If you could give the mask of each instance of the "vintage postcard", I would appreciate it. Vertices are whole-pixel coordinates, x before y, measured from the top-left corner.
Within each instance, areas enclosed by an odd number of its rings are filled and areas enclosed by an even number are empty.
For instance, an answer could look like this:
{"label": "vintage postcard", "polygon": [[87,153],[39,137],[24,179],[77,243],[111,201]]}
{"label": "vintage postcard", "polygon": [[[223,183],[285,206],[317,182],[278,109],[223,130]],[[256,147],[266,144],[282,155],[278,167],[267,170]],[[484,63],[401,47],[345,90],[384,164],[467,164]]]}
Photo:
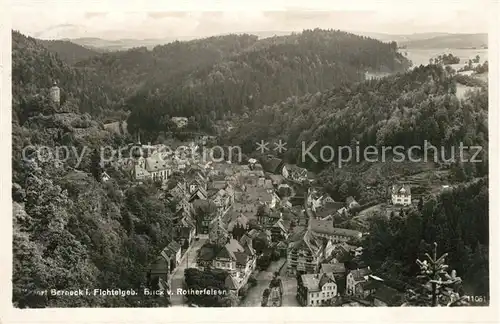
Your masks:
{"label": "vintage postcard", "polygon": [[[6,274],[9,314],[19,315],[52,309],[68,314],[91,314],[85,309],[122,308],[111,321],[141,308],[138,321],[166,307],[171,322],[313,322],[372,321],[374,309],[383,309],[384,321],[456,321],[493,320],[494,287],[498,240],[489,233],[498,221],[492,218],[490,170],[494,170],[497,154],[490,151],[490,128],[497,126],[498,39],[495,1],[463,2],[450,1],[325,3],[297,4],[247,2],[235,3],[187,1],[178,6],[157,3],[61,1],[13,1],[2,31],[8,41],[2,65],[6,83],[2,83],[2,98],[11,109],[1,108],[8,121],[2,128],[10,148],[3,174],[12,174],[2,185],[5,193],[6,239],[12,247],[11,269]],[[435,317],[419,307],[439,307],[455,317]],[[210,319],[192,307],[219,315]]]}

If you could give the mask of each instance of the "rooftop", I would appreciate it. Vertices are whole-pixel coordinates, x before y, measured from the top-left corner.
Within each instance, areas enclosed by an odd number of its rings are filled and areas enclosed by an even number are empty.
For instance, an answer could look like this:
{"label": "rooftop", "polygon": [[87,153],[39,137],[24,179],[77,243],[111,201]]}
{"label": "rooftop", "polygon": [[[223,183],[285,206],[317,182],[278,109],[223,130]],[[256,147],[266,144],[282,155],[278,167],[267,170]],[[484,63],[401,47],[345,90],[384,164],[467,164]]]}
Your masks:
{"label": "rooftop", "polygon": [[341,274],[345,273],[346,269],[344,263],[333,263],[335,264],[327,263],[323,263],[321,266],[321,272],[326,273]]}
{"label": "rooftop", "polygon": [[316,217],[323,218],[324,218],[331,215],[335,213],[346,205],[342,202],[327,202],[326,204],[319,208],[315,210]]}
{"label": "rooftop", "polygon": [[329,276],[325,273],[321,273],[323,274],[303,274],[301,277],[303,285],[307,288],[309,292],[317,291],[321,290],[321,287],[326,283],[333,280],[334,281],[333,277]]}
{"label": "rooftop", "polygon": [[333,222],[329,220],[310,219],[310,228],[312,232],[322,234],[330,235],[334,235],[348,237],[357,238],[361,237],[362,233],[358,231],[354,230],[347,229],[341,228],[337,228],[333,226]]}
{"label": "rooftop", "polygon": [[392,186],[392,193],[396,195],[400,195],[407,196],[411,195],[411,188],[409,185],[405,184],[397,184]]}
{"label": "rooftop", "polygon": [[357,281],[365,280],[365,276],[366,278],[370,273],[371,275],[371,270],[368,268],[362,268],[360,269],[352,270],[351,272],[353,276],[353,278]]}

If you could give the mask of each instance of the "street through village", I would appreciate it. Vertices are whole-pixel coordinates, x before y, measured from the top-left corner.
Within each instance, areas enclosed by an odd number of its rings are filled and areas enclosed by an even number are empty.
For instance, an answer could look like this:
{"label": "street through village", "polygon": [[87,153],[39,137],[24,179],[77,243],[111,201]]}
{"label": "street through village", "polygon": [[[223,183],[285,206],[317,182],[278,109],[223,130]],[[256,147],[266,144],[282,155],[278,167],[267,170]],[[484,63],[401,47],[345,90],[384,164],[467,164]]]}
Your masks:
{"label": "street through village", "polygon": [[184,306],[184,297],[182,294],[178,294],[178,289],[183,288],[184,278],[184,273],[185,269],[195,267],[196,265],[196,260],[197,252],[203,245],[206,241],[206,239],[200,239],[194,242],[190,249],[186,252],[179,265],[177,266],[172,274],[171,287],[171,293],[170,300],[172,306]]}
{"label": "street through village", "polygon": [[[279,271],[280,269],[286,261],[284,258],[277,261],[273,261],[267,269],[258,273],[256,277],[257,281],[257,286],[250,288],[246,297],[240,305],[242,307],[260,307],[261,305],[263,291],[268,287],[274,275],[274,272]],[[286,268],[285,264],[280,274],[280,279],[282,280],[284,292],[283,295],[283,301],[282,306],[299,306],[295,297],[297,284],[294,277],[287,277],[284,275]]]}

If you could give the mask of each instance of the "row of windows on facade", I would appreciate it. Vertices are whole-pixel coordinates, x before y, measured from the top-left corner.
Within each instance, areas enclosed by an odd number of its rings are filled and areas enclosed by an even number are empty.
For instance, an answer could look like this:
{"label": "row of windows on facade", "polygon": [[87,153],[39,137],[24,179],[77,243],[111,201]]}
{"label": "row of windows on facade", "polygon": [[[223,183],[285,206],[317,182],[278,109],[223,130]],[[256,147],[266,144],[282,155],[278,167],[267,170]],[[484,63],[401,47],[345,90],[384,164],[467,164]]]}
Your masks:
{"label": "row of windows on facade", "polygon": [[231,262],[216,262],[216,267],[225,267],[231,269],[232,269],[232,265]]}
{"label": "row of windows on facade", "polygon": [[[325,301],[335,296],[333,293],[328,292],[327,295],[326,293],[326,299],[318,299],[314,300],[313,301],[311,298],[310,305],[314,305],[316,303],[318,305]],[[325,298],[324,292],[322,297]],[[311,297],[313,297],[312,295]]]}
{"label": "row of windows on facade", "polygon": [[[322,297],[325,297],[325,292],[320,292],[322,293],[317,292],[319,293],[311,293],[311,297],[320,297],[320,294],[322,294]],[[333,287],[329,286],[328,287],[327,285],[326,290],[329,291],[333,290]],[[329,297],[330,292],[327,292],[327,293]]]}

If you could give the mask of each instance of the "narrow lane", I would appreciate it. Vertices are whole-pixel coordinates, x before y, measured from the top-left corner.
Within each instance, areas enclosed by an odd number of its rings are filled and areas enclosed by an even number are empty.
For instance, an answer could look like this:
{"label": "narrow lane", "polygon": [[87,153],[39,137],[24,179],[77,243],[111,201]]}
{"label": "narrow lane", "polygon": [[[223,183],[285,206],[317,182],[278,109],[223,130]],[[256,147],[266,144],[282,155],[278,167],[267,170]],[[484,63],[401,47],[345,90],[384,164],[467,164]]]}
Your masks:
{"label": "narrow lane", "polygon": [[282,306],[287,307],[300,307],[300,306],[296,298],[297,286],[297,281],[295,276],[287,276],[286,273],[287,266],[285,265],[282,269],[280,275],[283,285],[283,295]]}
{"label": "narrow lane", "polygon": [[286,262],[286,259],[281,259],[277,261],[273,261],[267,269],[258,273],[256,277],[257,281],[257,286],[250,288],[247,295],[245,299],[239,307],[260,307],[261,305],[263,291],[268,288],[269,284],[273,278],[274,272],[278,271],[282,265]]}
{"label": "narrow lane", "polygon": [[171,292],[170,301],[172,306],[183,306],[184,302],[184,297],[182,294],[178,294],[178,289],[183,289],[184,277],[184,270],[188,268],[194,267],[196,263],[196,255],[201,246],[205,243],[206,239],[201,239],[194,242],[189,251],[185,253],[185,254],[181,262],[177,267],[172,274],[171,287]]}

